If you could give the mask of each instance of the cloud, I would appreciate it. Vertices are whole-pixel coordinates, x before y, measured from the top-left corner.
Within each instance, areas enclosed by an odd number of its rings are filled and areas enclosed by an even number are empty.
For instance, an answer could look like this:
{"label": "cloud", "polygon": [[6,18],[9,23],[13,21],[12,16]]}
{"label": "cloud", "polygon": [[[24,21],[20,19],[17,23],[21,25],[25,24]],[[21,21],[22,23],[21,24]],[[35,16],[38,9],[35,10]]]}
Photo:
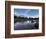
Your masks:
{"label": "cloud", "polygon": [[[32,9],[27,9],[27,10],[25,9],[23,10],[22,9],[21,10],[19,9],[19,10],[17,10],[14,12],[14,15],[16,15],[16,16],[21,16],[22,17],[23,16],[23,17],[26,17],[29,18],[29,17],[32,17],[32,18],[37,18],[37,17],[40,17],[38,16],[39,14],[38,14],[38,10],[35,9],[35,10],[32,10]],[[24,10],[25,10],[25,11]]]}

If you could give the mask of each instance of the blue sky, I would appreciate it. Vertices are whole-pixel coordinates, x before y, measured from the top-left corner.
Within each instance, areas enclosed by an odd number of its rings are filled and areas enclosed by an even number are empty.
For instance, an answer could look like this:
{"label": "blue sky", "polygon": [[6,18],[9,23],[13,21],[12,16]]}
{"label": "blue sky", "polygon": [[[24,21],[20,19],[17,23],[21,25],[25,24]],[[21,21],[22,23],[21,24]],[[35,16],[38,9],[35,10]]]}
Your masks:
{"label": "blue sky", "polygon": [[19,9],[15,8],[14,10],[14,14],[17,16],[22,16],[26,17],[37,16],[39,15],[39,10],[37,9]]}

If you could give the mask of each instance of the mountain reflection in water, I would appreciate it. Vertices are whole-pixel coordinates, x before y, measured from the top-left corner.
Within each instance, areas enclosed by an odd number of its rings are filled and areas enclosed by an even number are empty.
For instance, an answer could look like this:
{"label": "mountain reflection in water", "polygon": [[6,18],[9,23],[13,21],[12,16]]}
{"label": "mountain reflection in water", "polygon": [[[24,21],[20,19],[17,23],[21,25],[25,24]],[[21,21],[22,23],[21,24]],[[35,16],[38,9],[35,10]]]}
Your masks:
{"label": "mountain reflection in water", "polygon": [[18,22],[14,23],[14,30],[22,30],[33,29],[38,29],[38,27],[39,23],[35,21],[33,22],[29,21],[26,21],[22,22]]}

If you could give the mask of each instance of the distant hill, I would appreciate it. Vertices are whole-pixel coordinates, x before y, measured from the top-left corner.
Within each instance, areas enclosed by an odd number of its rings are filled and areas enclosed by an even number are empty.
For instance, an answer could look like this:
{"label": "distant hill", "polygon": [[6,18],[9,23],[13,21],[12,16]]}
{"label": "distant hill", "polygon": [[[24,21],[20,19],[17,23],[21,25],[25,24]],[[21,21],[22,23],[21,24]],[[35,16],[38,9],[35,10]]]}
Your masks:
{"label": "distant hill", "polygon": [[19,15],[14,15],[15,17],[19,17],[30,18],[39,18],[38,14],[37,16],[31,16]]}
{"label": "distant hill", "polygon": [[22,16],[14,16],[14,18],[25,19],[39,19],[39,17],[35,18],[37,17],[32,18],[34,17],[29,17],[29,18]]}

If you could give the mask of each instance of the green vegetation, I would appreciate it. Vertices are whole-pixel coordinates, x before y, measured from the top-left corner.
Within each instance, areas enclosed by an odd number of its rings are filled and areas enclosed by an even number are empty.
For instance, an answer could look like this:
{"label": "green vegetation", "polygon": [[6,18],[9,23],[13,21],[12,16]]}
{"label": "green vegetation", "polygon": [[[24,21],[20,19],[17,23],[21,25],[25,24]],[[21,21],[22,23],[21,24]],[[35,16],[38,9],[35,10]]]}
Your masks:
{"label": "green vegetation", "polygon": [[27,19],[15,18],[14,21],[22,22],[21,21],[23,22],[28,20],[31,21],[31,19]]}
{"label": "green vegetation", "polygon": [[32,22],[34,21],[32,20],[39,20],[37,19],[29,18],[31,19],[23,18],[14,18],[14,22],[21,22],[28,21],[28,20]]}
{"label": "green vegetation", "polygon": [[39,18],[30,18],[18,17],[14,16],[14,22],[23,22],[28,20],[33,22],[33,20],[39,20]]}

